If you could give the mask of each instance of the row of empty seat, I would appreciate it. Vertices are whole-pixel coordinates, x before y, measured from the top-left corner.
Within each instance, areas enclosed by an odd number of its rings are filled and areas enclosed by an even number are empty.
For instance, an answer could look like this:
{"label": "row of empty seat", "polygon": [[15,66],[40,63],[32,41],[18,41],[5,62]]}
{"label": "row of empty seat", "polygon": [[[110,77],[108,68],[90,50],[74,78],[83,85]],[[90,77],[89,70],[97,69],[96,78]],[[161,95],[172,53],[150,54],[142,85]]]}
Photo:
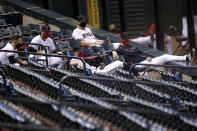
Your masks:
{"label": "row of empty seat", "polygon": [[[195,130],[195,123],[189,123],[196,118],[192,115],[195,110],[195,105],[188,105],[189,101],[195,103],[195,99],[188,99],[187,101],[186,91],[183,91],[184,94],[179,94],[182,90],[172,86],[171,88],[174,92],[168,92],[164,93],[167,88],[163,83],[163,87],[157,88],[153,85],[149,86],[138,84],[132,84],[128,82],[113,80],[113,82],[107,79],[114,76],[106,76],[106,80],[101,80],[97,79],[93,80],[89,80],[85,78],[74,78],[76,77],[67,78],[63,83],[64,89],[58,89],[58,83],[60,80],[61,76],[72,74],[63,70],[59,70],[51,67],[52,76],[45,74],[37,74],[36,71],[30,71],[30,69],[9,65],[7,74],[8,80],[14,84],[14,86],[19,85],[19,87],[13,87],[16,91],[15,97],[30,97],[38,101],[40,100],[32,94],[37,94],[37,96],[44,99],[40,102],[55,103],[63,102],[67,108],[60,113],[69,120],[69,116],[65,114],[65,110],[73,111],[79,113],[84,120],[86,118],[81,114],[88,114],[89,119],[96,117],[101,121],[97,125],[93,124],[92,127],[85,126],[79,122],[82,127],[76,129],[89,128],[100,128],[105,125],[105,126],[111,129],[134,130],[140,130],[151,129],[151,127],[143,126],[138,122],[139,118],[148,124],[151,120],[154,128],[161,129],[186,129]],[[51,120],[55,123],[49,122],[43,121],[52,127],[56,124],[60,126],[58,121],[54,121],[52,117]],[[41,65],[37,65],[32,62],[31,68],[41,68]],[[27,104],[19,101],[18,104],[26,107]],[[38,103],[34,108],[29,108],[34,111],[35,107],[41,108],[41,107]],[[106,122],[111,123],[111,126],[103,124]],[[179,101],[182,106],[184,105],[184,108],[177,105]],[[42,112],[40,117],[45,117],[45,116]],[[145,81],[150,79],[144,77]],[[182,103],[183,101],[188,102],[185,104]],[[96,120],[91,123],[97,123]],[[175,90],[179,91],[174,94]],[[190,97],[193,93],[189,93]],[[34,106],[29,103],[28,110],[30,105]],[[45,109],[49,111],[49,107]],[[68,128],[72,128],[71,124]],[[170,97],[177,97],[177,99],[173,98]],[[73,103],[78,103],[78,106]],[[50,112],[53,112],[53,107]],[[118,112],[112,110],[117,110],[118,107]],[[24,91],[30,92],[28,94]],[[106,110],[103,112],[100,110]],[[132,111],[133,115],[130,115]],[[63,122],[64,128],[66,128]],[[68,106],[69,104],[73,106]],[[102,114],[98,113],[102,112]]]}

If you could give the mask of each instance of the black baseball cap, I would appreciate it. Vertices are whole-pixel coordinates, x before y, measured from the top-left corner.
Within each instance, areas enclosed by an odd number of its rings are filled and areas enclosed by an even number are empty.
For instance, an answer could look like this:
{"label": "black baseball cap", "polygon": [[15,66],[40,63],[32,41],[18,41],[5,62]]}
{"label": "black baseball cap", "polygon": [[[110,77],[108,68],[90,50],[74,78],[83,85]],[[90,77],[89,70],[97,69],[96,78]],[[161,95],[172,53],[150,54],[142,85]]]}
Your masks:
{"label": "black baseball cap", "polygon": [[80,15],[77,17],[77,21],[86,21],[86,17],[84,15]]}
{"label": "black baseball cap", "polygon": [[44,24],[46,25],[42,26],[41,30],[44,31],[50,31],[50,26],[48,24]]}
{"label": "black baseball cap", "polygon": [[123,32],[121,35],[121,39],[130,39],[130,34],[127,32]]}

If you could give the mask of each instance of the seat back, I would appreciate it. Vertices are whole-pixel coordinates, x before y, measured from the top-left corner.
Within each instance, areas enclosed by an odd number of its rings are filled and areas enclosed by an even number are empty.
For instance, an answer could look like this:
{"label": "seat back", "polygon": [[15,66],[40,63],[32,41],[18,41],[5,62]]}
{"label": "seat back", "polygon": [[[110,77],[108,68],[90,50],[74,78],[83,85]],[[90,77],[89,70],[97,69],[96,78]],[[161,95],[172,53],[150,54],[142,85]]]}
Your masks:
{"label": "seat back", "polygon": [[6,23],[4,19],[0,19],[0,25],[6,25]]}
{"label": "seat back", "polygon": [[60,32],[54,31],[50,31],[50,38],[52,38],[54,40],[60,40],[62,38],[62,34]]}
{"label": "seat back", "polygon": [[91,46],[91,48],[93,51],[94,55],[96,55],[103,54],[103,48],[95,46]]}
{"label": "seat back", "polygon": [[63,41],[65,42],[59,41],[61,42],[56,42],[56,44],[55,44],[58,52],[59,51],[64,52],[71,49],[70,46],[69,42],[67,41]]}
{"label": "seat back", "polygon": [[19,27],[8,27],[7,30],[9,30],[11,35],[18,34],[18,35],[22,35],[22,33]]}
{"label": "seat back", "polygon": [[5,42],[1,41],[0,42],[0,49],[1,49],[7,44]]}
{"label": "seat back", "polygon": [[65,39],[70,38],[72,37],[72,30],[64,29],[60,29],[59,33],[60,32],[62,36],[62,38],[67,38]]}
{"label": "seat back", "polygon": [[22,39],[23,43],[31,43],[32,37],[24,36],[22,36]]}
{"label": "seat back", "polygon": [[4,7],[0,6],[0,14],[4,14],[5,13],[3,8]]}
{"label": "seat back", "polygon": [[94,56],[94,53],[92,49],[83,48],[82,50],[84,55],[84,57],[93,56]]}
{"label": "seat back", "polygon": [[31,31],[35,33],[40,33],[40,26],[37,24],[28,24],[25,26],[28,26]]}
{"label": "seat back", "polygon": [[103,44],[102,47],[103,47],[105,51],[110,51],[115,49],[113,44]]}
{"label": "seat back", "polygon": [[32,32],[29,26],[19,25],[16,27],[20,28],[21,31],[23,35],[29,34],[33,33]]}
{"label": "seat back", "polygon": [[71,48],[80,47],[81,47],[81,44],[79,40],[71,39],[68,40],[69,43]]}
{"label": "seat back", "polygon": [[10,38],[11,36],[10,31],[7,29],[0,29],[0,39]]}

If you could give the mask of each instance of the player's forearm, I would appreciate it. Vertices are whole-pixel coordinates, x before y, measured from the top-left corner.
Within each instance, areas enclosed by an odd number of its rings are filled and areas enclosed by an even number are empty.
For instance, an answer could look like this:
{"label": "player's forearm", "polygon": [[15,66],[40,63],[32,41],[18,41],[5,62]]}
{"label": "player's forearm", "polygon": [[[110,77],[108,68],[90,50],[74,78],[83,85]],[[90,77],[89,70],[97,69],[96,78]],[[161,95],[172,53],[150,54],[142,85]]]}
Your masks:
{"label": "player's forearm", "polygon": [[116,51],[112,51],[112,55],[115,60],[117,60],[119,57],[117,52]]}
{"label": "player's forearm", "polygon": [[77,61],[70,61],[70,65],[73,66],[78,65],[80,63]]}
{"label": "player's forearm", "polygon": [[96,44],[93,44],[95,43],[89,42],[81,41],[81,45],[85,47],[91,46]]}
{"label": "player's forearm", "polygon": [[19,58],[16,58],[15,61],[20,64],[23,64],[23,60]]}
{"label": "player's forearm", "polygon": [[83,66],[83,64],[81,62],[73,60],[71,60],[70,65],[73,66],[77,65],[78,66],[82,68]]}

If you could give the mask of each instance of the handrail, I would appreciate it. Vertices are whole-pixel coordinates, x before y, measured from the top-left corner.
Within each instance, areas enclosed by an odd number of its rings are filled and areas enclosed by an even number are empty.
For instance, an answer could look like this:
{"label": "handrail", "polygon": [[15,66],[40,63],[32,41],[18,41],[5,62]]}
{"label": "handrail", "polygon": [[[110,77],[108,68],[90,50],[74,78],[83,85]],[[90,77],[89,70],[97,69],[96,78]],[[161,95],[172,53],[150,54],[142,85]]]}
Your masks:
{"label": "handrail", "polygon": [[[3,127],[11,129],[27,130],[31,129],[29,130],[35,130],[50,131],[61,131],[59,129],[51,127],[47,127],[35,125],[28,125],[18,124],[8,123],[4,123],[0,122],[0,126]],[[67,130],[69,129],[64,129]]]}
{"label": "handrail", "polygon": [[0,50],[0,52],[5,52],[20,53],[29,54],[38,55],[47,56],[56,57],[65,58],[72,59],[76,59],[80,60],[83,64],[84,73],[86,76],[86,65],[84,60],[78,57],[70,56],[63,55],[49,54],[44,54],[32,52],[18,51],[3,50]]}
{"label": "handrail", "polygon": [[[60,101],[59,103],[47,102],[43,104],[52,104],[58,106],[66,106],[79,107],[95,109],[105,110],[105,108],[103,108],[97,105],[91,104],[85,104],[74,102]],[[33,103],[37,104],[41,103],[41,102],[33,100],[34,99],[20,97],[18,98],[17,96],[17,98],[10,96],[0,96],[0,99],[5,100],[7,100],[15,102]],[[155,113],[153,114],[167,115],[163,113],[155,110],[151,111],[146,111],[145,109],[133,108],[124,109],[120,107],[118,110],[120,110],[129,112],[138,113],[148,114],[152,114]],[[101,100],[109,102],[109,101],[113,102],[114,101],[125,102],[125,100],[117,100],[104,98],[100,98]],[[166,106],[171,106],[171,104],[162,104]],[[113,111],[117,111],[117,109],[110,109]],[[194,114],[192,115],[197,117],[197,114]],[[183,113],[181,114],[185,114],[187,113]],[[126,102],[128,102],[127,100]]]}
{"label": "handrail", "polygon": [[[37,43],[23,42],[22,44],[35,45],[41,46],[44,50],[45,52],[45,54],[47,54],[47,50],[45,46]],[[46,61],[45,59],[46,63],[46,67],[48,68],[48,57],[46,55]],[[2,49],[2,48],[1,47],[1,49]],[[23,56],[23,58],[24,58],[24,57]]]}
{"label": "handrail", "polygon": [[141,80],[124,80],[112,78],[102,78],[98,77],[84,76],[72,75],[66,74],[68,75],[63,76],[61,80],[59,82],[59,86],[61,90],[62,83],[63,83],[65,79],[70,78],[82,78],[92,80],[105,80],[110,81],[123,82],[127,82],[133,84],[140,84],[155,85],[160,85],[162,84],[151,82],[149,82]]}
{"label": "handrail", "polygon": [[183,66],[171,65],[165,65],[153,64],[149,64],[135,63],[137,64],[133,64],[130,68],[129,70],[129,74],[131,77],[132,70],[138,65],[148,66],[161,67],[174,68],[178,68],[181,69],[179,68],[184,69],[197,69],[196,65],[195,67],[193,66],[187,67]]}

